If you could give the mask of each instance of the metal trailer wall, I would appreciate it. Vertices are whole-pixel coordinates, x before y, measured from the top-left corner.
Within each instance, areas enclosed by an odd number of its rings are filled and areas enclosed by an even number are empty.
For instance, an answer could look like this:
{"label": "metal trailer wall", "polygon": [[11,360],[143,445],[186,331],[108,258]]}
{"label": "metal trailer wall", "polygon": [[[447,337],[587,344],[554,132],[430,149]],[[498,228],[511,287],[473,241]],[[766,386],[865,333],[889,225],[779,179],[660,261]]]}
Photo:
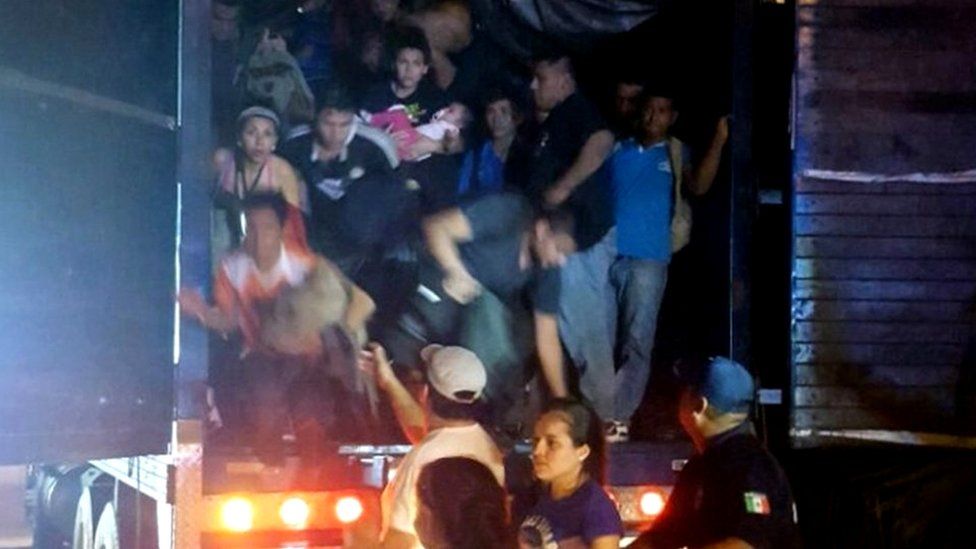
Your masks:
{"label": "metal trailer wall", "polygon": [[0,241],[0,463],[60,460],[165,452],[170,437],[173,404],[175,252],[177,201],[177,77],[178,3],[174,0],[6,0],[0,4]]}
{"label": "metal trailer wall", "polygon": [[958,444],[961,440],[917,434],[923,432],[956,433],[972,428],[973,308],[976,291],[976,156],[976,6],[969,0],[798,0],[797,11],[792,293],[793,445],[808,446],[835,439],[862,438],[926,444]]}

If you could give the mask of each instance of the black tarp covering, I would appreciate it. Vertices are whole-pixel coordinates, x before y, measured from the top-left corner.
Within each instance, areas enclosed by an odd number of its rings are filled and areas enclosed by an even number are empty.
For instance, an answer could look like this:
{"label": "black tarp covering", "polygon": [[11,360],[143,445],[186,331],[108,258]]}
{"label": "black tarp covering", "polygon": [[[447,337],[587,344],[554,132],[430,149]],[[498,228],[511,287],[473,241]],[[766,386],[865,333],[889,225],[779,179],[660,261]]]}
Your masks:
{"label": "black tarp covering", "polygon": [[592,48],[601,38],[630,31],[660,12],[658,0],[471,0],[471,7],[476,20],[489,36],[516,57],[526,59],[533,57],[543,50],[557,50],[580,54]]}

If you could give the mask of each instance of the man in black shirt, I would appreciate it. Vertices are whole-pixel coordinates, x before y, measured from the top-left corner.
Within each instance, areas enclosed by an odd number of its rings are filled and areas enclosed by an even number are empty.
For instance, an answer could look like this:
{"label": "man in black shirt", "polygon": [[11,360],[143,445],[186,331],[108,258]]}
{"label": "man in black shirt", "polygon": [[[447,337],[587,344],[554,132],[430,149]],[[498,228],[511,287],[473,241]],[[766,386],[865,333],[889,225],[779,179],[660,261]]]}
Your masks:
{"label": "man in black shirt", "polygon": [[381,244],[387,244],[388,232],[396,229],[408,214],[398,202],[411,195],[396,178],[389,158],[378,145],[358,132],[352,100],[340,88],[332,88],[323,94],[317,114],[315,129],[312,133],[288,141],[281,154],[300,172],[308,187],[310,208],[309,239],[311,246],[346,271],[362,259],[363,252]]}
{"label": "man in black shirt", "polygon": [[[342,89],[335,87],[322,94],[314,132],[287,142],[281,154],[302,174],[309,192],[310,214],[308,233],[312,248],[331,260],[350,278],[375,298],[379,306],[376,323],[395,314],[400,295],[413,286],[412,268],[400,258],[411,236],[418,236],[419,207],[417,193],[410,190],[394,171],[396,159],[392,143],[385,134],[361,125],[354,119],[354,102]],[[387,139],[386,148],[380,146]]]}
{"label": "man in black shirt", "polygon": [[425,219],[422,227],[431,258],[422,262],[419,287],[409,314],[402,318],[404,331],[410,332],[410,325],[422,327],[423,332],[413,346],[400,347],[401,360],[410,361],[410,348],[419,349],[425,342],[462,343],[479,355],[488,372],[487,399],[495,411],[496,420],[504,421],[505,411],[513,404],[520,387],[524,385],[522,366],[535,355],[550,390],[556,396],[567,395],[557,321],[560,293],[559,265],[574,248],[571,219],[558,216],[536,217],[528,201],[516,193],[502,193],[483,197],[463,206],[449,209]]}
{"label": "man in black shirt", "polygon": [[580,388],[606,422],[613,418],[614,388],[614,365],[611,333],[609,268],[615,256],[615,232],[611,230],[613,219],[608,181],[601,167],[613,147],[613,135],[595,108],[578,92],[570,59],[564,56],[539,60],[535,65],[532,86],[536,115],[534,124],[526,124],[521,146],[510,154],[509,182],[521,187],[544,208],[569,210],[575,221],[575,240],[580,251],[569,257],[561,270],[562,286],[559,320],[559,331],[570,357],[581,373]]}
{"label": "man in black shirt", "polygon": [[792,548],[800,546],[794,504],[786,476],[774,457],[764,448],[756,436],[748,417],[755,393],[752,377],[742,366],[726,358],[719,357],[680,372],[684,386],[679,405],[679,419],[698,451],[685,465],[662,513],[647,532],[641,535],[631,546],[638,549],[715,548]]}

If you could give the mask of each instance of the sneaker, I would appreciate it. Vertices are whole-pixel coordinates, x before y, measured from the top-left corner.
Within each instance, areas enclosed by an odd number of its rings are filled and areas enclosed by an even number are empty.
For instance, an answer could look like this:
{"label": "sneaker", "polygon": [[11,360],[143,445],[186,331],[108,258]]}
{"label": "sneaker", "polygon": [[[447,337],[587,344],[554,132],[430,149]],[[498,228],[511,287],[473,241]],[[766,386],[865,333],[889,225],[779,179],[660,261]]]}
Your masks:
{"label": "sneaker", "polygon": [[606,427],[606,441],[612,444],[625,442],[629,441],[629,423],[618,421],[610,421]]}

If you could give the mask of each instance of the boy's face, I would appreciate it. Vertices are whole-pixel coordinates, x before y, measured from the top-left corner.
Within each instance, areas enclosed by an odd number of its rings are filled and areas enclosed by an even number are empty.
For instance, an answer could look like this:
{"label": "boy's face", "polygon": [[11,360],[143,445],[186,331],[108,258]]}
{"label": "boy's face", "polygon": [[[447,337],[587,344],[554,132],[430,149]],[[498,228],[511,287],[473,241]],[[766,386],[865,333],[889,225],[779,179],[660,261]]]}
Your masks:
{"label": "boy's face", "polygon": [[395,67],[397,84],[402,88],[411,90],[416,88],[421,80],[426,74],[429,68],[422,50],[409,49],[401,49],[397,54],[395,62]]}
{"label": "boy's face", "polygon": [[243,244],[244,249],[262,271],[266,271],[273,267],[279,258],[282,242],[281,236],[282,232],[281,222],[273,209],[265,207],[249,209],[245,212],[246,226],[246,234]]}
{"label": "boy's face", "polygon": [[638,98],[643,89],[642,85],[622,82],[617,85],[615,97],[615,107],[617,116],[622,120],[628,119],[636,113]]}
{"label": "boy's face", "polygon": [[396,17],[399,7],[399,0],[370,0],[369,5],[371,11],[381,22],[386,23],[390,22]]}
{"label": "boy's face", "polygon": [[485,113],[486,124],[491,137],[495,138],[505,136],[514,133],[517,127],[516,116],[511,102],[507,99],[501,99],[489,104],[486,108]]}
{"label": "boy's face", "polygon": [[352,128],[354,115],[353,112],[344,111],[328,108],[321,110],[317,118],[317,126],[318,136],[322,144],[326,149],[333,150],[341,148],[347,139]]}
{"label": "boy's face", "polygon": [[667,137],[669,129],[676,119],[677,113],[673,109],[672,99],[659,97],[651,97],[644,106],[641,115],[641,122],[640,127],[645,140],[650,141],[658,141]]}

